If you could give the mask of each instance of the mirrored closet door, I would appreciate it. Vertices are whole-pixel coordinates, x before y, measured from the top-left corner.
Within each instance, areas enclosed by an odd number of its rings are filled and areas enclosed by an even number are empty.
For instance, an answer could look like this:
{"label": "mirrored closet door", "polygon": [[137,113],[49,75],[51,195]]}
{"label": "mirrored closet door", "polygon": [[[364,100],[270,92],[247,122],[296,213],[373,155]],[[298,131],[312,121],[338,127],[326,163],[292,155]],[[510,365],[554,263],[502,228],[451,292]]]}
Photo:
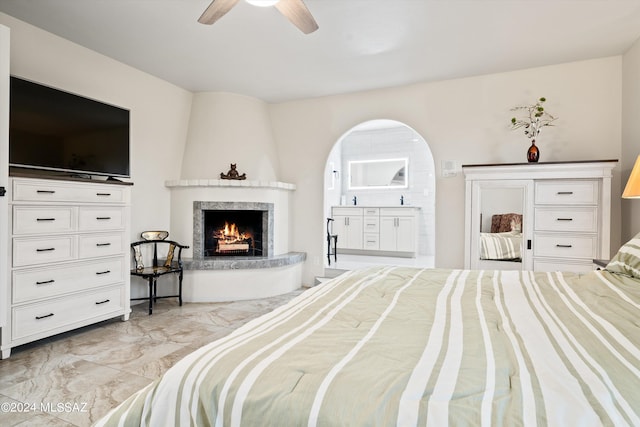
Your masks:
{"label": "mirrored closet door", "polygon": [[465,268],[478,269],[522,270],[531,269],[532,265],[531,248],[532,219],[528,213],[527,208],[532,192],[532,182],[525,180],[479,180],[468,183],[467,196],[471,209],[466,209],[467,239],[465,246]]}

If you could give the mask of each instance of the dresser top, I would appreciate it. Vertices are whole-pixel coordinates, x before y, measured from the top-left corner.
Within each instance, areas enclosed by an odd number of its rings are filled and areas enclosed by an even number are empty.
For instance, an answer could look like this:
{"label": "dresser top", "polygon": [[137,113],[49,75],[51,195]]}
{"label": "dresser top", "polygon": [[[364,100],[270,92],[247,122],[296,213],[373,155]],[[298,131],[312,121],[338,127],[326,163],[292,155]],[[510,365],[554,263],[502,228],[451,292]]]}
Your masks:
{"label": "dresser top", "polygon": [[522,166],[551,165],[575,164],[596,163],[612,162],[616,163],[620,160],[616,159],[608,159],[604,160],[588,160],[566,161],[542,162],[533,162],[511,163],[504,163],[472,164],[462,165],[463,168],[484,167],[516,166]]}
{"label": "dresser top", "polygon": [[590,160],[588,161],[556,162],[528,163],[479,164],[473,165],[464,165],[462,168],[466,181],[478,180],[499,179],[499,180],[510,179],[583,179],[611,178],[613,169],[617,166],[618,160]]}

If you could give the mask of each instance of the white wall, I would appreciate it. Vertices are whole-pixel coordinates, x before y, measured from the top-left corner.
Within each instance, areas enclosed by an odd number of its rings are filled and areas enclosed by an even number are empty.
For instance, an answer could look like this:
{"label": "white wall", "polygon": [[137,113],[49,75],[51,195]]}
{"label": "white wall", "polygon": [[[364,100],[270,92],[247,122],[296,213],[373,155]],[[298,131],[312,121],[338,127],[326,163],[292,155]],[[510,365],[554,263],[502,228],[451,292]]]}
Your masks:
{"label": "white wall", "polygon": [[[622,80],[622,184],[623,190],[636,158],[640,153],[640,39],[623,55]],[[622,243],[627,241],[636,234],[640,232],[640,200],[622,200]]]}
{"label": "white wall", "polygon": [[0,23],[11,28],[11,74],[131,110],[131,180],[134,184],[132,191],[132,239],[138,239],[140,231],[157,229],[169,231],[170,193],[164,185],[165,179],[179,179],[191,105],[192,93],[150,75],[1,13]]}
{"label": "white wall", "polygon": [[238,173],[247,173],[247,180],[276,181],[278,174],[278,159],[268,114],[267,104],[258,99],[236,94],[207,92],[194,95],[187,142],[182,163],[182,179],[220,179],[220,173],[228,173],[231,163],[237,164]]}
{"label": "white wall", "polygon": [[[464,246],[464,181],[462,175],[452,178],[441,178],[439,167],[443,160],[457,160],[462,164],[524,162],[529,142],[521,133],[509,130],[510,107],[531,102],[541,96],[547,97],[547,109],[558,117],[557,126],[544,129],[537,141],[541,152],[541,161],[562,161],[596,159],[619,159],[621,155],[621,57],[606,58],[462,79],[417,84],[394,88],[275,104],[270,107],[274,133],[278,146],[282,180],[296,184],[298,189],[293,195],[292,250],[308,252],[308,259],[303,278],[307,283],[322,272],[322,245],[324,233],[324,215],[322,203],[323,174],[326,160],[333,145],[347,130],[364,121],[382,118],[400,121],[413,128],[429,142],[438,173],[436,185],[436,267],[462,267]],[[620,225],[620,169],[614,171],[612,218],[612,247],[619,247]]]}

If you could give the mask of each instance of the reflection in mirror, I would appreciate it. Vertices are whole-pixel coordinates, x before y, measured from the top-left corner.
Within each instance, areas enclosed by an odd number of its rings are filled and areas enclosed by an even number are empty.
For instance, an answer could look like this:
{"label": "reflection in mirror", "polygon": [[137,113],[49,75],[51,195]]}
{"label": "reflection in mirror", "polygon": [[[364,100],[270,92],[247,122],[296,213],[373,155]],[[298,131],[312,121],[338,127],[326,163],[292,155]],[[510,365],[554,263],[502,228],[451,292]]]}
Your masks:
{"label": "reflection in mirror", "polygon": [[520,188],[482,188],[481,205],[480,247],[479,253],[482,260],[522,262],[522,224],[523,218],[522,211],[524,196],[524,190]]}
{"label": "reflection in mirror", "polygon": [[396,188],[408,188],[407,172],[408,166],[408,158],[402,159],[386,159],[349,161],[349,189],[373,189]]}

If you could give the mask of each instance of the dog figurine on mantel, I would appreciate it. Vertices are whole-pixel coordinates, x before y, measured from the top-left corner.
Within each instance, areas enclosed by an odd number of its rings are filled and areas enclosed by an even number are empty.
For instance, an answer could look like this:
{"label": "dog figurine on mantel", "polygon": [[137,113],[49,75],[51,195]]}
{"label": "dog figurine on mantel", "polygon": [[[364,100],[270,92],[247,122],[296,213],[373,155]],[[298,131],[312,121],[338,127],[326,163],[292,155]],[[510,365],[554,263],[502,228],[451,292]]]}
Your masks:
{"label": "dog figurine on mantel", "polygon": [[230,169],[227,174],[221,173],[220,174],[220,179],[239,180],[244,180],[246,179],[246,175],[245,173],[239,174],[236,168],[236,164],[230,164]]}

